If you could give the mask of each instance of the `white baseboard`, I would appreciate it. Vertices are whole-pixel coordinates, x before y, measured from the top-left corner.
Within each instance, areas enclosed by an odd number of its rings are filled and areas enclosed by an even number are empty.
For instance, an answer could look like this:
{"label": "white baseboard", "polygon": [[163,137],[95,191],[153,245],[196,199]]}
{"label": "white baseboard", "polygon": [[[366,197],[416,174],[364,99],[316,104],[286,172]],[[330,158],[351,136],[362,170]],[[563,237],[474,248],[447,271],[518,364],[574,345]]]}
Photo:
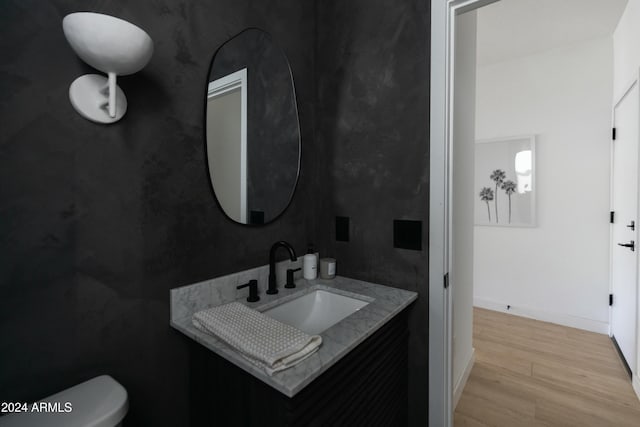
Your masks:
{"label": "white baseboard", "polygon": [[453,407],[455,411],[455,409],[459,401],[472,369],[475,361],[475,350],[473,347],[466,366],[459,380],[455,385],[453,393]]}
{"label": "white baseboard", "polygon": [[609,323],[560,313],[551,312],[543,310],[520,306],[511,305],[511,309],[507,309],[507,303],[499,302],[491,300],[474,297],[474,306],[491,310],[547,322],[594,332],[604,334],[609,334]]}
{"label": "white baseboard", "polygon": [[634,374],[632,378],[632,385],[635,392],[639,400],[640,400],[640,378],[636,375]]}

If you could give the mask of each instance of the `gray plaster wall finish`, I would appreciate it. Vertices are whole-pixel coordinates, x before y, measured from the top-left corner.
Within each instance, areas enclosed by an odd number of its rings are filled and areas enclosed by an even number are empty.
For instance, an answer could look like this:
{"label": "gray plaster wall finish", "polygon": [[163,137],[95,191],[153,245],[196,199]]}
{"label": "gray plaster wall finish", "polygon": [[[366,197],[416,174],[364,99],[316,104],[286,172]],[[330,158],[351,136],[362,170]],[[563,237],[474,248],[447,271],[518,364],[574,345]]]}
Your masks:
{"label": "gray plaster wall finish", "polygon": [[[339,274],[357,279],[384,284],[417,292],[422,296],[410,309],[409,376],[409,425],[426,426],[428,421],[428,251],[415,251],[393,248],[393,219],[423,220],[422,248],[428,248],[429,164],[428,157],[429,127],[429,2],[420,0],[330,0],[317,2],[318,31],[317,36],[317,87],[318,145],[322,147],[319,162],[328,166],[328,174],[324,186],[330,205],[322,209],[321,250],[337,258]],[[335,215],[351,217],[350,242],[335,242]]]}
{"label": "gray plaster wall finish", "polygon": [[[0,401],[34,400],[106,372],[126,386],[132,402],[127,420],[132,425],[176,426],[188,424],[188,371],[175,368],[189,363],[187,340],[167,325],[170,288],[265,264],[270,243],[285,238],[301,253],[313,241],[322,254],[337,257],[339,275],[416,291],[422,296],[410,307],[410,425],[427,425],[428,262],[427,253],[392,249],[392,219],[428,219],[428,107],[429,3],[416,0],[276,1],[224,0],[196,1],[4,0],[0,17],[0,216],[0,336],[10,338],[0,340]],[[217,207],[207,181],[204,153],[203,98],[210,60],[217,47],[246,27],[259,27],[269,32],[289,57],[296,85],[302,137],[301,177],[291,205],[281,218],[266,227],[254,228],[233,224]],[[121,122],[108,126],[95,125],[78,116],[68,101],[68,86],[77,76],[94,71],[75,56],[62,34],[61,21],[65,15],[83,9],[115,15],[141,26],[153,37],[156,51],[145,71],[118,80],[129,100],[129,110]],[[334,215],[351,216],[351,242],[334,242]]]}
{"label": "gray plaster wall finish", "polygon": [[[314,208],[318,168],[315,157],[314,3],[289,0],[262,2],[247,0],[189,1],[185,0],[4,0],[0,10],[0,257],[0,401],[32,401],[101,374],[110,374],[128,389],[131,404],[125,424],[148,426],[189,426],[188,340],[169,326],[169,288],[266,264],[271,243],[287,239],[300,253],[314,237],[316,217],[309,214]],[[287,54],[296,81],[303,150],[300,180],[290,208],[275,222],[260,229],[238,225],[227,219],[217,206],[208,181],[204,152],[204,97],[212,55],[221,44],[247,27],[262,27]],[[68,99],[68,87],[77,76],[95,71],[76,56],[63,36],[62,19],[68,13],[87,10],[114,15],[139,25],[154,39],[155,51],[148,66],[139,73],[117,79],[130,102],[126,116],[116,124],[105,126],[87,121],[75,112]]]}

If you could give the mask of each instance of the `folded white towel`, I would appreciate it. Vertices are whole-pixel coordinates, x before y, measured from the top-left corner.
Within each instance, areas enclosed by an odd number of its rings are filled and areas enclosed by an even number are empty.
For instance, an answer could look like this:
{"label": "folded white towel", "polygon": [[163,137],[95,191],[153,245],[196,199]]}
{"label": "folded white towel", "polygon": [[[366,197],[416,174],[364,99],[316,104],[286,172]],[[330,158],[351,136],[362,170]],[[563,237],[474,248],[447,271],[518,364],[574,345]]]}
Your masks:
{"label": "folded white towel", "polygon": [[264,369],[269,375],[293,366],[313,354],[321,346],[322,338],[318,335],[309,335],[289,325],[284,324],[238,302],[234,302],[200,311],[194,314],[192,319],[194,326],[203,331],[212,334],[240,352],[243,356]]}

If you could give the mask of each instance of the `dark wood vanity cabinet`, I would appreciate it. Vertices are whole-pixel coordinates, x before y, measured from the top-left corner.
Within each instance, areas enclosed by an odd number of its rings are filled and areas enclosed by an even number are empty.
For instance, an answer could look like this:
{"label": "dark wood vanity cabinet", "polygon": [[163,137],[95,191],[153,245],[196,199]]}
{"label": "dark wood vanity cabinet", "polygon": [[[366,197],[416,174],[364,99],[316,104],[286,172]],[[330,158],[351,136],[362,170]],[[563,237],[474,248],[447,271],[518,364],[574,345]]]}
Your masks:
{"label": "dark wood vanity cabinet", "polygon": [[199,344],[191,343],[190,426],[207,426],[225,427],[234,426],[276,426],[403,426],[407,424],[408,336],[407,313],[402,311],[291,399]]}

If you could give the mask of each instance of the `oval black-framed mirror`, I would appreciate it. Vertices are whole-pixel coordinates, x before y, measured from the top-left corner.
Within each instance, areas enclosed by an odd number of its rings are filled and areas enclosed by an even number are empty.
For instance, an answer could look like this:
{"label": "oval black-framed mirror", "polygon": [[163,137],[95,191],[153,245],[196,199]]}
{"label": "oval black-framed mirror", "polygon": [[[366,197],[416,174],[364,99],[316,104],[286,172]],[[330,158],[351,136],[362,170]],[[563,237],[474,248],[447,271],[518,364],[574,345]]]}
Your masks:
{"label": "oval black-framed mirror", "polygon": [[208,74],[205,102],[205,147],[208,171],[211,185],[218,204],[227,217],[240,224],[253,225],[267,224],[278,218],[290,204],[298,182],[301,152],[301,138],[295,87],[289,62],[283,50],[275,44],[269,33],[257,28],[248,28],[224,43],[214,54]]}

